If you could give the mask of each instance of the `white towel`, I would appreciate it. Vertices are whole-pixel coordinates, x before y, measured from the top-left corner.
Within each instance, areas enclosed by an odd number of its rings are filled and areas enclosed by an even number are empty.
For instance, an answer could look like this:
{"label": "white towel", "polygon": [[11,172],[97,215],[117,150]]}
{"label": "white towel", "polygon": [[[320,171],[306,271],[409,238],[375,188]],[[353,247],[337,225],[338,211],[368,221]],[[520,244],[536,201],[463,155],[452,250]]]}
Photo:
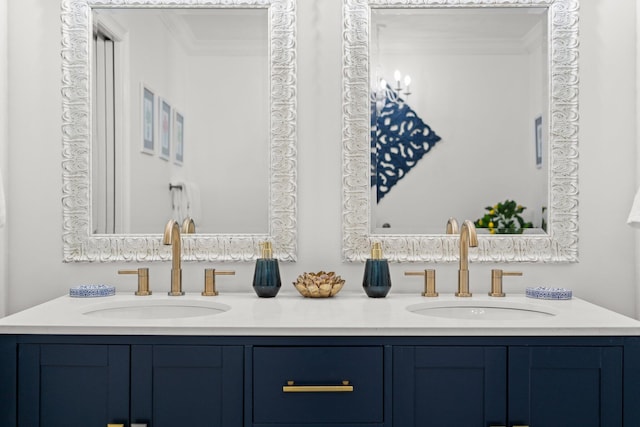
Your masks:
{"label": "white towel", "polygon": [[640,188],[635,196],[628,219],[627,220],[627,224],[635,228],[640,228]]}
{"label": "white towel", "polygon": [[0,172],[0,228],[4,227],[6,223],[6,201],[4,193],[4,190],[1,170]]}
{"label": "white towel", "polygon": [[185,204],[183,203],[184,183],[180,182],[174,182],[172,181],[171,185],[175,186],[171,190],[172,215],[172,219],[181,222],[186,214]]}

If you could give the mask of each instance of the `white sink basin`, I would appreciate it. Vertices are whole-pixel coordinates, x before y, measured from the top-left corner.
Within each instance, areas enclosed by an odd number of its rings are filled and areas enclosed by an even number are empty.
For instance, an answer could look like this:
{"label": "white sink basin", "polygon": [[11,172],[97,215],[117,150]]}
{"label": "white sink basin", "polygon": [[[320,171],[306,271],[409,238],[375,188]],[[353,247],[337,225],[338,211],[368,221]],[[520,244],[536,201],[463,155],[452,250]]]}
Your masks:
{"label": "white sink basin", "polygon": [[524,320],[549,318],[555,316],[556,312],[551,309],[546,307],[542,307],[532,304],[509,302],[502,301],[498,302],[464,300],[459,301],[454,301],[432,302],[414,305],[407,307],[407,310],[413,313],[427,316],[452,319],[473,320]]}
{"label": "white sink basin", "polygon": [[116,301],[93,305],[87,308],[82,314],[87,316],[114,319],[154,319],[185,318],[207,316],[219,314],[229,310],[229,306],[223,304],[212,302],[196,300],[186,300],[181,297],[171,297],[176,299],[162,300],[144,300],[145,296],[139,301]]}

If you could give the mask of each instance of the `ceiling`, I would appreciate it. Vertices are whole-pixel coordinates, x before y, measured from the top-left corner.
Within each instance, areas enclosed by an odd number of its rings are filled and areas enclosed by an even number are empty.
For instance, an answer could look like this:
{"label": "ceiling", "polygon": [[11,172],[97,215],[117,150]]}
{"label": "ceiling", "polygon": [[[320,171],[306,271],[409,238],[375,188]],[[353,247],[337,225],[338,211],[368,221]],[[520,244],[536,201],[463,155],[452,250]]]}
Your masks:
{"label": "ceiling", "polygon": [[372,47],[379,41],[384,41],[385,45],[394,49],[402,49],[403,45],[410,45],[414,48],[421,43],[424,48],[484,46],[492,46],[497,49],[502,48],[509,50],[524,50],[532,39],[539,40],[542,35],[546,34],[546,8],[538,7],[493,7],[491,8],[407,8],[402,9],[382,8],[372,8],[371,19]]}
{"label": "ceiling", "polygon": [[165,8],[161,9],[151,8],[140,9],[130,8],[95,9],[98,15],[108,17],[117,21],[138,22],[146,22],[159,21],[166,27],[168,31],[184,48],[187,53],[193,55],[207,55],[212,53],[233,55],[238,54],[267,54],[268,46],[269,11],[265,8]]}

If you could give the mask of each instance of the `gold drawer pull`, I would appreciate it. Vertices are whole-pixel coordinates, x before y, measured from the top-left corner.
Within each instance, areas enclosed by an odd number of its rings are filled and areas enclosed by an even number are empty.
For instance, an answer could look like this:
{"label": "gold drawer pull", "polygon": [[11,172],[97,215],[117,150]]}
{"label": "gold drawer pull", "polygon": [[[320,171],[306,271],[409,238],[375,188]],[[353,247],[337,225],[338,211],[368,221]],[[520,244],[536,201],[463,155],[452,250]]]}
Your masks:
{"label": "gold drawer pull", "polygon": [[353,392],[354,390],[353,385],[350,385],[349,381],[342,381],[342,385],[295,385],[295,381],[287,381],[287,385],[282,388],[285,393],[303,392],[304,393],[332,392]]}

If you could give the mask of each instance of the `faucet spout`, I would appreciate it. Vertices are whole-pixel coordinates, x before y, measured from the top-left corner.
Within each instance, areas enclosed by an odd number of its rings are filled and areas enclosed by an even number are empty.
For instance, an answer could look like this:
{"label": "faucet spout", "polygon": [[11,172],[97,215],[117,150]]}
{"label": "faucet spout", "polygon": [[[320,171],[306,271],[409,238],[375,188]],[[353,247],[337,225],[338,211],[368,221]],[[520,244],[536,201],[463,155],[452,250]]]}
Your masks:
{"label": "faucet spout", "polygon": [[447,222],[446,229],[446,234],[457,234],[460,232],[459,227],[457,220],[453,217],[450,217]]}
{"label": "faucet spout", "polygon": [[167,295],[174,296],[184,295],[182,289],[181,252],[181,244],[180,227],[175,220],[170,220],[165,227],[163,238],[163,245],[172,245],[172,258],[171,281],[171,288]]}
{"label": "faucet spout", "polygon": [[469,248],[478,246],[477,234],[475,227],[471,221],[465,220],[461,228],[459,246],[459,273],[458,290],[455,295],[459,297],[471,297],[472,295],[469,290],[469,273],[468,266],[469,262],[468,258],[469,254]]}

